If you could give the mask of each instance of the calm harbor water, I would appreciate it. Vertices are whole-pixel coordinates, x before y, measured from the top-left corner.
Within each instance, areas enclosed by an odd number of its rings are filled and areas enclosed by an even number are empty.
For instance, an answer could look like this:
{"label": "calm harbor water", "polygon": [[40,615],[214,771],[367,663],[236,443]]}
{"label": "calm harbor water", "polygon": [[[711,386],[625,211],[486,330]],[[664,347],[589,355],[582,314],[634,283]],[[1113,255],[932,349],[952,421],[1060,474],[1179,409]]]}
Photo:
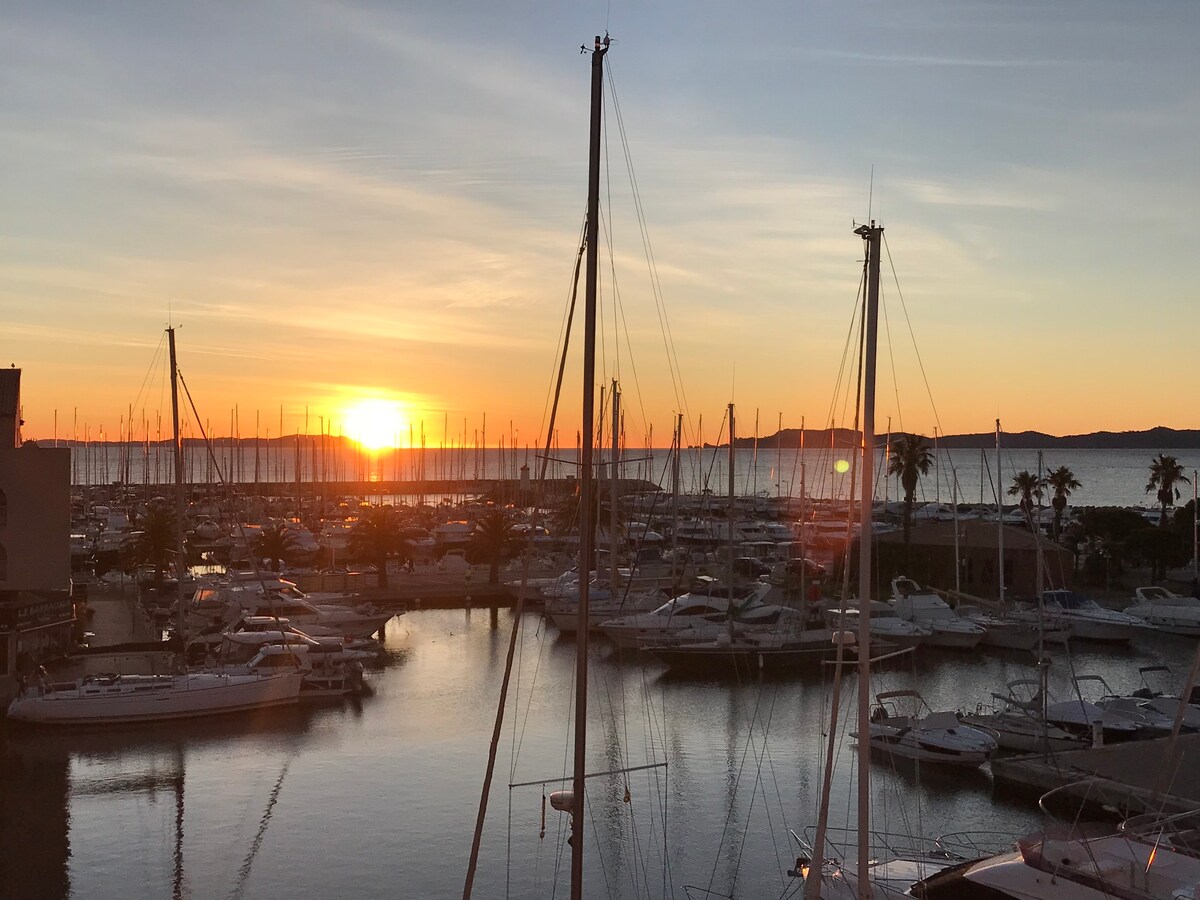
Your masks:
{"label": "calm harbor water", "polygon": [[[291,447],[217,447],[215,453],[223,478],[251,485],[256,480],[293,483],[299,468],[301,481],[337,480],[473,479],[518,478],[523,464],[536,475],[539,465],[535,449],[513,451],[433,448],[423,451],[342,452],[324,459],[317,439],[298,455]],[[735,486],[739,495],[800,496],[802,480],[806,497],[845,498],[849,490],[849,475],[835,472],[835,463],[850,458],[850,449],[776,450],[764,443],[758,450],[738,449],[735,458]],[[1150,461],[1160,451],[1132,450],[1063,449],[1042,453],[1043,472],[1068,465],[1082,484],[1069,501],[1077,506],[1156,506],[1154,495],[1145,491]],[[999,480],[1005,504],[1016,502],[1005,493],[1016,471],[1038,472],[1038,451],[1001,450],[998,477],[995,451],[943,450],[935,454],[936,463],[919,485],[918,502],[950,502],[956,494],[960,503],[995,503],[995,485]],[[108,484],[127,475],[130,484],[170,482],[172,476],[168,449],[135,445],[127,451],[113,444],[106,447],[76,448],[72,458],[75,483]],[[708,490],[723,497],[728,487],[728,449],[690,449],[681,458],[681,490],[693,494]],[[631,449],[625,454],[624,475],[670,487],[671,451]],[[202,448],[189,445],[185,462],[187,480],[200,483],[220,481]],[[547,475],[558,478],[576,474],[574,449],[555,451]],[[1200,450],[1161,450],[1176,457],[1189,473],[1200,464]],[[876,498],[896,499],[901,493],[895,479],[877,477]]]}
{"label": "calm harbor water", "polygon": [[[372,679],[375,694],[354,703],[179,725],[55,733],[0,728],[0,897],[71,897],[107,900],[173,897],[451,897],[461,892],[511,622],[509,610],[414,611],[390,623],[385,639],[391,659]],[[786,832],[813,823],[828,719],[828,672],[790,680],[737,683],[677,680],[654,663],[623,660],[598,640],[591,664],[589,768],[593,773],[663,761],[668,767],[596,778],[588,784],[588,897],[683,897],[685,884],[739,897],[784,896],[795,884],[784,874],[797,853]],[[479,898],[550,896],[566,887],[565,818],[549,809],[541,838],[542,782],[551,791],[568,764],[574,646],[530,614],[525,619],[475,891]],[[965,829],[1030,830],[1041,821],[1032,804],[994,798],[987,772],[944,774],[875,762],[873,792],[876,828],[932,835]],[[930,656],[876,676],[873,691],[915,687],[937,708],[970,706],[1033,668],[1025,655],[976,653]],[[1072,660],[1077,672],[1103,675],[1115,690],[1138,687],[1136,666],[1152,658],[1184,673],[1194,642],[1150,635],[1127,650],[1077,646]],[[852,740],[842,737],[836,762],[833,824],[850,824]],[[1053,672],[1060,687],[1071,669],[1060,657]],[[854,678],[846,677],[843,696],[854,697]],[[509,782],[538,781],[538,785],[509,790]]]}

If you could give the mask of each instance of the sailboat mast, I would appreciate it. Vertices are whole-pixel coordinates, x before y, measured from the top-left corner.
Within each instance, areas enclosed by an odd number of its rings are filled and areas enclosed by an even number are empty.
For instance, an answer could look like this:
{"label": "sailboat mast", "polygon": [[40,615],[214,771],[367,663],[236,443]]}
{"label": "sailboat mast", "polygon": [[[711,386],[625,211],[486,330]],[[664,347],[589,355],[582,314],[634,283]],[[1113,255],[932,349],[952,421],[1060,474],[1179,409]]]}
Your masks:
{"label": "sailboat mast", "polygon": [[593,437],[595,426],[594,390],[597,309],[599,196],[602,105],[603,93],[603,62],[609,43],[607,34],[603,40],[597,34],[592,55],[590,145],[586,233],[586,256],[582,420],[582,441],[580,457],[580,572],[577,630],[576,688],[571,819],[571,900],[581,900],[583,891],[584,821],[586,754],[588,614],[589,582],[594,546],[594,524],[591,516]]}
{"label": "sailboat mast", "polygon": [[734,613],[733,590],[735,541],[734,537],[735,497],[735,444],[736,434],[734,405],[731,401],[728,405],[729,437],[728,464],[729,468],[728,478],[727,515],[728,559],[728,596],[730,600],[728,607],[730,628],[732,630],[732,618]]}
{"label": "sailboat mast", "polygon": [[184,601],[184,586],[187,567],[186,563],[184,539],[184,518],[185,500],[183,474],[183,458],[180,425],[178,390],[178,375],[174,327],[167,327],[171,375],[171,394],[173,429],[173,464],[175,488],[175,545],[177,556],[177,588],[178,594],[176,632],[181,639],[186,639],[186,625],[187,605]]}
{"label": "sailboat mast", "polygon": [[680,476],[680,468],[682,448],[682,427],[683,417],[682,413],[677,413],[673,438],[674,454],[672,461],[671,527],[671,585],[673,590],[677,585],[679,500]]}
{"label": "sailboat mast", "polygon": [[[996,480],[996,497],[998,532],[998,600],[1003,607],[1005,590],[1004,555],[1004,531],[1002,494],[1003,486],[1001,478],[1001,450],[1000,446],[1001,434],[1001,423],[997,417],[996,422],[996,461],[997,465]],[[1037,601],[1040,605],[1042,601],[1040,593]]]}
{"label": "sailboat mast", "polygon": [[883,228],[872,222],[855,230],[868,245],[868,291],[865,312],[865,368],[863,388],[863,457],[860,508],[861,531],[860,535],[859,584],[860,608],[858,642],[858,783],[857,805],[858,819],[858,867],[857,890],[860,900],[870,900],[872,893],[870,885],[870,743],[867,738],[870,733],[870,627],[873,481],[874,471],[876,352],[880,272],[880,251]]}
{"label": "sailboat mast", "polygon": [[620,446],[619,442],[620,424],[620,393],[617,380],[613,378],[610,398],[612,407],[611,460],[611,473],[609,481],[610,509],[609,523],[610,597],[615,598],[617,594],[618,561],[619,489],[619,460]]}

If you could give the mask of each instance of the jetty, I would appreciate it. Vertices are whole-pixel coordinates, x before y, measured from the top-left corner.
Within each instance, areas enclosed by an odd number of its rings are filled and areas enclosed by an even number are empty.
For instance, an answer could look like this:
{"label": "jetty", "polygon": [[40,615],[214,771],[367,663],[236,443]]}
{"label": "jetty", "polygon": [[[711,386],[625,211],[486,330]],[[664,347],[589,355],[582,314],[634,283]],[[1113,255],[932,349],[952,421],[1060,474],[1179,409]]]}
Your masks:
{"label": "jetty", "polygon": [[[1133,741],[1048,755],[1041,754],[996,760],[990,762],[997,793],[1009,792],[1024,797],[1040,796],[1057,788],[1060,797],[1090,808],[1127,816],[1153,812],[1182,812],[1200,808],[1200,783],[1193,774],[1200,769],[1200,733],[1180,736],[1172,758],[1169,738]],[[1163,772],[1169,763],[1172,771]]]}

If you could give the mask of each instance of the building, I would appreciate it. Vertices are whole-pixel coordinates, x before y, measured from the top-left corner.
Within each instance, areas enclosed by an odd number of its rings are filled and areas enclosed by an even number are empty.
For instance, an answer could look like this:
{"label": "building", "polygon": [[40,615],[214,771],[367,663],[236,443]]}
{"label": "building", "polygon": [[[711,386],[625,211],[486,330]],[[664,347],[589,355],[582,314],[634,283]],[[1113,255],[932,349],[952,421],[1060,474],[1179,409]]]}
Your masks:
{"label": "building", "polygon": [[20,369],[0,369],[0,678],[25,673],[43,660],[66,653],[70,648],[74,622],[70,575],[70,449],[21,444]]}
{"label": "building", "polygon": [[[956,522],[946,521],[912,527],[909,559],[903,562],[903,531],[879,535],[876,539],[881,561],[908,567],[904,574],[935,587],[952,590],[956,586],[955,569],[957,552],[958,584],[963,592],[987,599],[997,599],[999,594],[998,572],[1000,531],[995,522],[973,519]],[[1027,529],[1003,526],[1005,595],[1008,599],[1033,598],[1037,593],[1037,572],[1038,538]],[[1043,537],[1041,541],[1044,564],[1043,588],[1071,587],[1074,570],[1073,553]]]}

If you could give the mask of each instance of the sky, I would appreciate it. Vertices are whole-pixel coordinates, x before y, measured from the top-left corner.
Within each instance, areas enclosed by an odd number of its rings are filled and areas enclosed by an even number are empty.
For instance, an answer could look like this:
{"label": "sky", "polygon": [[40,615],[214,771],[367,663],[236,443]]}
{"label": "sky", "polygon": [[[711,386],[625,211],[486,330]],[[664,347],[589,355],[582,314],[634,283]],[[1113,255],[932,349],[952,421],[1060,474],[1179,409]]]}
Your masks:
{"label": "sky", "polygon": [[[179,365],[200,417],[225,434],[235,406],[240,434],[353,429],[369,413],[407,445],[409,426],[470,443],[487,418],[488,440],[541,443],[586,200],[590,59],[578,49],[608,31],[598,384],[620,377],[627,441],[667,446],[675,412],[685,414],[688,441],[718,439],[727,402],[735,402],[739,433],[848,422],[845,352],[861,274],[862,245],[852,226],[874,216],[886,229],[877,416],[897,429],[942,433],[1035,429],[1055,434],[1198,425],[1192,400],[1198,307],[1189,211],[1200,207],[1200,5],[1191,0],[819,2],[533,2],[314,0],[178,3],[9,3],[0,22],[0,303],[7,362],[22,367],[25,437],[116,436],[122,417],[167,429],[163,328],[177,326]],[[579,428],[580,333],[573,335],[557,442],[570,447]]]}

